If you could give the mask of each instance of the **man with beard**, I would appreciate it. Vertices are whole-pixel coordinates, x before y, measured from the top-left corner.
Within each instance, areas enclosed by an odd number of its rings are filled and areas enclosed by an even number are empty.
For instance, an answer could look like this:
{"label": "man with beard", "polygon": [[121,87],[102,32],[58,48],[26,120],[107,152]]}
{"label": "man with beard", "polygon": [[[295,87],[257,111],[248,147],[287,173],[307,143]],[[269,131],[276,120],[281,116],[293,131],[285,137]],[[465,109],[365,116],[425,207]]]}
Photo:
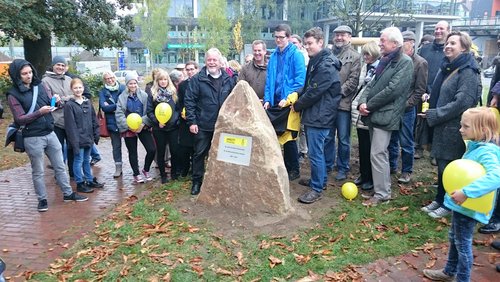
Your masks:
{"label": "man with beard", "polygon": [[[340,25],[334,31],[335,35],[334,40],[333,53],[340,61],[342,65],[340,72],[340,80],[342,88],[342,98],[338,107],[337,116],[334,124],[328,138],[325,150],[327,170],[332,171],[336,165],[338,171],[335,178],[338,182],[347,179],[347,174],[350,169],[349,165],[350,161],[350,140],[351,118],[351,104],[353,97],[356,92],[359,81],[361,66],[360,54],[351,46],[352,29],[344,25]],[[336,136],[338,141],[336,151],[335,144],[335,140]]]}
{"label": "man with beard", "polygon": [[199,195],[205,170],[204,163],[209,151],[219,111],[222,105],[232,90],[235,85],[235,80],[226,73],[221,67],[222,53],[216,48],[211,48],[206,52],[205,65],[199,72],[190,79],[188,88],[185,96],[186,116],[187,124],[191,133],[194,134],[194,151],[192,165],[192,182],[191,195]]}

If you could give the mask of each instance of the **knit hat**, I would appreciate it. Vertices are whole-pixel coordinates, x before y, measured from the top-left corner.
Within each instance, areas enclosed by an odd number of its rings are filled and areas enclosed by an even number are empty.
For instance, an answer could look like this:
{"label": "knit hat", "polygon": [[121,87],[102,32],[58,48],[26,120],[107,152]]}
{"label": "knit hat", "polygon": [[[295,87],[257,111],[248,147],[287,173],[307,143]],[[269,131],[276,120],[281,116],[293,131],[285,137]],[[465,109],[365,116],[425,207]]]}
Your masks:
{"label": "knit hat", "polygon": [[131,72],[129,74],[128,72],[126,76],[125,77],[125,85],[129,85],[127,84],[132,80],[136,80],[134,81],[138,82],[138,77],[135,73]]}
{"label": "knit hat", "polygon": [[67,65],[66,59],[64,57],[60,56],[55,56],[52,60],[52,66],[53,66],[59,63],[66,65]]}

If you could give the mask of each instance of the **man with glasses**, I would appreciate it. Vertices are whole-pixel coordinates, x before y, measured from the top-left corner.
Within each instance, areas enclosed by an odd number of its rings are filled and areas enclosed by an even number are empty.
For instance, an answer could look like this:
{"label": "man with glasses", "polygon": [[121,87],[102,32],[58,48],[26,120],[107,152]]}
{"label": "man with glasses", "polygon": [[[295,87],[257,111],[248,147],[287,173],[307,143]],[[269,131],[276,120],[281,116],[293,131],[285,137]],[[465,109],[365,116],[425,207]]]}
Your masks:
{"label": "man with glasses", "polygon": [[[292,93],[300,91],[304,86],[306,70],[304,58],[296,46],[290,42],[291,28],[286,24],[279,24],[274,31],[274,36],[277,47],[271,55],[268,63],[264,99],[264,107],[266,110],[272,107],[274,112],[279,115],[279,111],[290,111],[288,98]],[[289,180],[294,180],[300,178],[299,158],[296,140],[298,129],[297,132],[292,133],[289,138],[284,138],[280,140],[283,145],[285,165],[289,176]]]}

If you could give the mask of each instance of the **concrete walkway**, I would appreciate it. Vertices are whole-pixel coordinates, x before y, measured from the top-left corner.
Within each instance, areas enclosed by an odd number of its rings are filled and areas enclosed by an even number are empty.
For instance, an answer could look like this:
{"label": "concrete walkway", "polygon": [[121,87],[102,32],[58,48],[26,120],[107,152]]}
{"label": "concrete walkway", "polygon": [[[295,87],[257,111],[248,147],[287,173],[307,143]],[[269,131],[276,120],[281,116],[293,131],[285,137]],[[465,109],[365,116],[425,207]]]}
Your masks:
{"label": "concrete walkway", "polygon": [[[43,214],[37,211],[37,200],[32,186],[30,165],[0,172],[0,231],[0,256],[7,262],[7,270],[4,276],[16,276],[26,271],[45,271],[51,263],[80,238],[93,229],[95,219],[105,214],[116,205],[131,195],[135,195],[140,198],[148,193],[147,185],[134,185],[126,151],[123,146],[124,176],[115,180],[112,176],[114,170],[114,165],[111,154],[111,145],[109,140],[103,140],[99,147],[103,160],[93,168],[94,174],[102,182],[106,183],[104,190],[99,190],[89,195],[89,201],[80,203],[63,203],[62,195],[56,184],[51,170],[46,170],[49,210]],[[446,261],[447,251],[447,244],[435,246],[431,252],[420,251],[375,262],[358,268],[366,281],[424,281],[422,275],[422,269],[431,264],[431,255],[437,258],[434,268],[443,266]],[[489,262],[499,254],[487,244],[494,239],[493,235],[488,236],[477,234],[475,239],[484,242],[483,246],[474,246],[475,264],[471,281],[500,281],[500,273],[496,272],[495,265]],[[20,277],[13,280],[18,281],[25,280]]]}

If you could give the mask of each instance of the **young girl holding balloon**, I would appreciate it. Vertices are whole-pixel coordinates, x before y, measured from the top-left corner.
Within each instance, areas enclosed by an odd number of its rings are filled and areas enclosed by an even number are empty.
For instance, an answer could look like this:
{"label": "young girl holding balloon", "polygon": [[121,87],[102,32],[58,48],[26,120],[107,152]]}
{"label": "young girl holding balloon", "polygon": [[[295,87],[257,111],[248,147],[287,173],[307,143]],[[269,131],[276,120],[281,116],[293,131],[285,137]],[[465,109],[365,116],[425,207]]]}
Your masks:
{"label": "young girl holding balloon", "polygon": [[[490,193],[495,194],[500,184],[500,165],[499,126],[495,114],[488,108],[482,107],[468,109],[462,115],[460,132],[464,140],[467,140],[467,149],[462,159],[455,161],[470,160],[477,162],[484,168],[485,174],[477,177],[470,183],[446,195],[444,205],[453,211],[452,218],[452,223],[449,233],[449,241],[450,245],[447,264],[444,269],[432,270],[427,269],[423,271],[424,276],[433,280],[444,281],[452,281],[456,275],[456,281],[470,281],[471,270],[473,263],[472,241],[474,229],[477,221],[487,224],[490,219],[496,195],[491,198],[490,202],[486,201],[473,210],[467,202],[468,197],[472,199],[482,197]],[[489,211],[477,211],[478,207],[490,206]],[[448,190],[446,181],[444,181],[445,188]],[[465,170],[472,169],[466,166]],[[446,172],[445,168],[444,177]]]}
{"label": "young girl holding balloon", "polygon": [[[145,179],[149,182],[152,178],[149,171],[155,155],[156,149],[154,141],[150,131],[151,122],[147,115],[147,105],[148,95],[138,87],[138,77],[132,74],[128,74],[125,79],[126,85],[125,91],[121,93],[118,99],[115,115],[118,128],[125,141],[129,156],[129,161],[133,171],[134,181],[137,183],[143,183]],[[141,176],[139,169],[137,146],[138,138],[146,149],[146,154],[142,173],[144,177]]]}
{"label": "young girl holding balloon", "polygon": [[169,147],[171,155],[171,176],[173,180],[177,179],[180,173],[178,153],[179,151],[178,136],[179,113],[176,109],[177,95],[175,86],[172,82],[168,73],[165,70],[161,70],[156,73],[151,92],[148,98],[147,115],[152,122],[153,126],[153,136],[157,146],[157,162],[160,172],[162,185],[167,182],[167,176],[165,170],[165,155],[167,143]]}

